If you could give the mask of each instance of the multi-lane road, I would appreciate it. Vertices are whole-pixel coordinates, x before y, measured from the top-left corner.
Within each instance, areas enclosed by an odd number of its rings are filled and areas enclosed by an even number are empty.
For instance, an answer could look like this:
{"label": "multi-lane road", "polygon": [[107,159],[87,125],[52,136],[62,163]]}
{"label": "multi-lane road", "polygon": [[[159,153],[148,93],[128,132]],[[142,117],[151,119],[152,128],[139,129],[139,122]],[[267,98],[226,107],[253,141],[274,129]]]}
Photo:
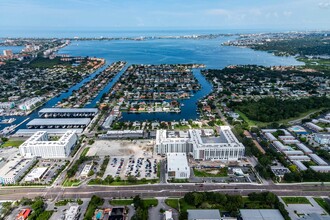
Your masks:
{"label": "multi-lane road", "polygon": [[6,187],[0,188],[0,200],[16,200],[25,197],[33,198],[37,196],[42,196],[48,199],[77,198],[89,198],[93,195],[97,195],[105,198],[116,197],[124,198],[139,195],[142,197],[160,197],[183,196],[185,193],[193,191],[211,191],[232,194],[246,195],[252,192],[257,192],[270,191],[280,196],[329,196],[330,192],[330,185],[324,185],[320,184],[314,185],[300,185],[294,184],[282,185],[264,185],[242,184],[222,184],[205,184],[202,186],[191,184],[155,184],[153,185],[125,186],[108,187],[110,186],[84,186],[75,188],[75,187],[66,188],[60,187],[45,188],[37,187],[18,187],[12,188]]}

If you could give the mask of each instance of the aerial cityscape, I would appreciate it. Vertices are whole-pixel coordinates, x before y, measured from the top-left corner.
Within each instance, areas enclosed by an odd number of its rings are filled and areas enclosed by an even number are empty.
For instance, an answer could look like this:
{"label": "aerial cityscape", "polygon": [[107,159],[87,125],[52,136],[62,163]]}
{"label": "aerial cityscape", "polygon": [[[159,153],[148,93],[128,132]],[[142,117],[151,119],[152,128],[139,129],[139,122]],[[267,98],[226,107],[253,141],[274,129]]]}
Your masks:
{"label": "aerial cityscape", "polygon": [[2,0],[0,6],[0,220],[251,220],[330,220],[330,2],[326,0],[214,1],[192,0],[188,2],[169,0],[159,2],[146,0],[137,1],[47,0]]}

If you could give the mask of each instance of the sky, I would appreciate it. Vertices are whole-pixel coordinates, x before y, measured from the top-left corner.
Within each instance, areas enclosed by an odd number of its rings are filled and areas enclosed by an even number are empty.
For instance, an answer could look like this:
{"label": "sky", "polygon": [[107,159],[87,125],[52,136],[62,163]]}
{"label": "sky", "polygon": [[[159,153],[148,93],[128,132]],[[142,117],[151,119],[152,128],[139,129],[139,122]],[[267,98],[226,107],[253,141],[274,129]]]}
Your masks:
{"label": "sky", "polygon": [[5,29],[33,29],[37,30],[48,29],[57,29],[61,30],[74,29],[84,30],[121,29],[214,29],[275,29],[298,30],[311,30],[330,29],[330,0],[0,0],[0,28]]}

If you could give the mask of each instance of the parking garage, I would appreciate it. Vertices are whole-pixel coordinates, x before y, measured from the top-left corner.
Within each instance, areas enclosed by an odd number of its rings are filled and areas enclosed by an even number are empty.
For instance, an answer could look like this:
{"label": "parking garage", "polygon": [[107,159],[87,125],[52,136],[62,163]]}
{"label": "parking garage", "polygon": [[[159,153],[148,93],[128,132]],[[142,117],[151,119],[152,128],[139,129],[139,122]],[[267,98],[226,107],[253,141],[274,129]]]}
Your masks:
{"label": "parking garage", "polygon": [[39,117],[44,118],[91,118],[95,116],[98,112],[98,109],[96,108],[44,108],[38,112]]}
{"label": "parking garage", "polygon": [[79,128],[83,129],[87,127],[91,120],[92,119],[86,118],[67,118],[63,119],[35,119],[31,121],[26,125],[28,129],[64,129]]}

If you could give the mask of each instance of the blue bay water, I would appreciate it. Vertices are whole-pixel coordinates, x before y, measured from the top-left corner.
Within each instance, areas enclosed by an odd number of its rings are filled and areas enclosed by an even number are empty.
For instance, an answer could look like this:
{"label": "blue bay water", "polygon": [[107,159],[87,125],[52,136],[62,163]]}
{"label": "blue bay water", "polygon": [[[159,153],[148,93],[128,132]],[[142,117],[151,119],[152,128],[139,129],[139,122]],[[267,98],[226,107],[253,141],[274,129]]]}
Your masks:
{"label": "blue bay water", "polygon": [[[215,39],[157,39],[142,41],[129,41],[125,40],[115,41],[74,41],[67,47],[61,50],[60,53],[78,56],[92,56],[105,58],[108,63],[120,60],[127,61],[128,65],[133,64],[156,64],[201,63],[206,65],[206,68],[223,68],[229,65],[240,64],[254,64],[267,66],[278,65],[297,65],[302,64],[291,57],[276,57],[269,53],[257,51],[245,48],[222,46],[220,44],[234,38],[232,37],[219,37]],[[140,113],[136,114],[130,113],[123,113],[123,120],[137,121],[152,120],[160,120],[167,121],[185,119],[195,119],[199,117],[197,113],[197,101],[204,97],[212,91],[212,86],[204,78],[199,71],[195,70],[194,74],[202,86],[202,90],[198,92],[191,98],[187,100],[180,100],[185,105],[181,107],[181,113]],[[102,92],[106,92],[110,90],[109,86],[106,91]],[[115,79],[111,84],[112,86],[115,82]],[[98,100],[94,100],[93,104]]]}
{"label": "blue bay water", "polygon": [[[206,64],[206,68],[223,68],[229,65],[242,64],[254,64],[267,66],[280,65],[301,65],[302,63],[296,61],[294,57],[278,57],[266,52],[256,51],[246,48],[221,46],[222,43],[235,38],[233,37],[219,37],[215,39],[155,39],[143,41],[124,40],[110,41],[72,41],[70,45],[60,50],[59,54],[68,54],[74,56],[85,56],[106,58],[107,65],[113,62],[121,60],[129,62],[127,66],[133,64],[157,64],[196,63]],[[184,105],[180,114],[156,113],[158,114],[123,114],[123,120],[165,120],[194,119],[198,117],[196,110],[196,102],[201,98],[207,95],[211,90],[211,86],[197,70],[193,73],[202,85],[202,90],[196,93],[191,99],[183,101]],[[75,88],[77,89],[84,84],[80,83],[73,87],[66,93],[52,99],[46,103],[44,107],[52,107],[60,100],[69,96]],[[108,92],[116,81],[112,80],[100,93]],[[37,111],[28,116],[31,120],[37,117]],[[16,124],[22,121],[27,117],[17,117]],[[96,75],[94,74],[83,81],[86,82],[92,79]],[[173,32],[172,35],[181,35],[182,33]],[[25,128],[27,122],[18,127]],[[99,99],[95,99],[92,103],[93,106]],[[150,34],[152,36],[157,33],[147,33],[143,36]],[[1,130],[5,125],[0,125]],[[115,79],[119,79],[119,75]],[[100,99],[101,93],[98,97]]]}
{"label": "blue bay water", "polygon": [[17,53],[21,52],[24,47],[22,46],[0,46],[0,54],[3,55],[3,50],[11,50],[14,52],[12,53]]}

